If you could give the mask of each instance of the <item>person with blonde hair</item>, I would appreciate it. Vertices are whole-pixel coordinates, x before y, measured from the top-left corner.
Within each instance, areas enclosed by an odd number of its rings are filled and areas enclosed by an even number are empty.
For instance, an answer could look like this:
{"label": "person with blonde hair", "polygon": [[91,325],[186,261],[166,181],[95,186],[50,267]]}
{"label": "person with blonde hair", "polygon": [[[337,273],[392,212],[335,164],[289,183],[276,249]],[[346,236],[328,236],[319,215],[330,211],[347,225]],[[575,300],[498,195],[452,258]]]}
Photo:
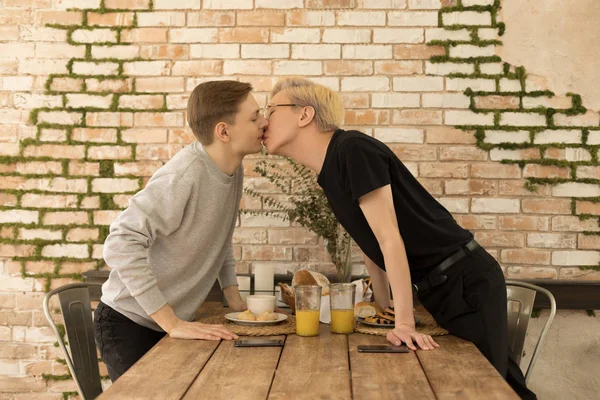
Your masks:
{"label": "person with blonde hair", "polygon": [[391,306],[389,286],[393,296],[395,326],[386,336],[390,342],[398,346],[403,342],[412,349],[432,350],[439,346],[431,336],[419,333],[415,328],[413,309],[413,289],[421,302],[440,325],[456,336],[472,341],[522,398],[537,398],[526,386],[523,375],[518,365],[509,358],[507,332],[507,296],[504,275],[497,261],[475,241],[471,232],[461,227],[444,207],[428,193],[388,146],[376,139],[358,131],[341,129],[344,108],[338,94],[324,86],[303,78],[285,78],[275,84],[265,114],[269,124],[262,141],[269,154],[288,157],[304,165],[318,174],[318,183],[322,188],[336,217],[365,254],[365,262],[373,283],[375,299],[382,308]]}

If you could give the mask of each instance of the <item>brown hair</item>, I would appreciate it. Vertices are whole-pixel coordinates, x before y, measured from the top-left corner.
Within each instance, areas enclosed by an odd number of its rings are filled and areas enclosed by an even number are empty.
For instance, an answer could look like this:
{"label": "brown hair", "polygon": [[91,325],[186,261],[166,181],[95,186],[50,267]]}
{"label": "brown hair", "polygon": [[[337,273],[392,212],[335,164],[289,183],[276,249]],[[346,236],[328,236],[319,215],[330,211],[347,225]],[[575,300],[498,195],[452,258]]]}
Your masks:
{"label": "brown hair", "polygon": [[220,122],[234,123],[235,115],[239,110],[239,105],[246,100],[249,93],[253,90],[252,85],[248,83],[229,80],[223,80],[221,81],[210,81],[202,83],[196,86],[191,95],[188,101],[187,113],[189,125],[198,141],[204,145],[210,145],[213,141],[213,132],[216,125]]}

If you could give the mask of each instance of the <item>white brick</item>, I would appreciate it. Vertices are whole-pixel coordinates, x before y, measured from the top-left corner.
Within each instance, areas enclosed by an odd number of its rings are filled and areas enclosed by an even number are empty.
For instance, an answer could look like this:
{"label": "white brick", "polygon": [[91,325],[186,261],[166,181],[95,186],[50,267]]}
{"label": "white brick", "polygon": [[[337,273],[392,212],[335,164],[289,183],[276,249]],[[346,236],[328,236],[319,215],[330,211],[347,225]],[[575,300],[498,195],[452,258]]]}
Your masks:
{"label": "white brick", "polygon": [[170,29],[169,40],[172,43],[213,43],[218,41],[218,28],[175,28],[177,29]]}
{"label": "white brick", "polygon": [[273,68],[273,74],[278,75],[322,75],[322,63],[319,61],[275,61]]}
{"label": "white brick", "polygon": [[342,78],[342,91],[376,92],[377,91],[389,91],[390,83],[389,78],[385,77],[348,77],[346,78]]}
{"label": "white brick", "polygon": [[495,91],[495,81],[491,79],[477,79],[455,78],[446,78],[446,90],[451,91],[458,91],[462,92],[468,88],[470,88],[475,91]]}
{"label": "white brick", "polygon": [[275,1],[271,0],[255,0],[255,6],[258,10],[259,8],[274,9],[285,9],[302,8],[304,7],[303,0],[279,0]]}
{"label": "white brick", "polygon": [[589,111],[585,114],[573,116],[568,116],[564,114],[554,114],[554,122],[556,126],[581,126],[598,127],[600,124],[600,116],[598,112],[593,111]]}
{"label": "white brick", "polygon": [[240,57],[240,44],[191,44],[190,47],[190,58],[224,59],[236,59]]}
{"label": "white brick", "polygon": [[473,45],[459,45],[455,46],[450,46],[450,57],[459,58],[467,58],[486,57],[495,55],[495,46],[490,45],[490,46],[481,47]]}
{"label": "white brick", "polygon": [[2,90],[9,91],[30,91],[32,88],[34,80],[32,76],[4,76],[0,79]]}
{"label": "white brick", "polygon": [[71,8],[90,9],[94,9],[99,8],[101,0],[57,0],[53,2],[55,7],[58,9],[67,9]]}
{"label": "white brick", "polygon": [[62,230],[35,229],[31,229],[21,228],[19,230],[19,238],[26,240],[42,239],[45,240],[62,240]]}
{"label": "white brick", "polygon": [[416,92],[439,91],[443,91],[443,78],[439,77],[419,76],[412,76],[408,77],[393,77],[393,90],[401,92]]}
{"label": "white brick", "polygon": [[[148,108],[148,103],[158,102],[158,98],[162,100],[162,95],[124,95],[119,98],[118,107],[127,109],[130,108],[139,110],[143,110]],[[162,107],[162,101],[160,106]]]}
{"label": "white brick", "polygon": [[492,113],[476,113],[469,111],[445,111],[445,123],[448,125],[493,125],[493,118],[494,118]]}
{"label": "white brick", "polygon": [[39,216],[39,211],[15,210],[0,210],[0,223],[24,223],[22,224],[37,223]]}
{"label": "white brick", "polygon": [[105,178],[97,178],[92,181],[92,192],[99,193],[119,193],[130,192],[135,191],[139,189],[139,183],[137,179],[119,178],[121,179]]}
{"label": "white brick", "polygon": [[[271,61],[255,60],[226,60],[223,65],[223,71],[225,75],[241,74],[260,75],[271,75]],[[296,71],[297,74],[301,72]]]}
{"label": "white brick", "polygon": [[478,36],[480,40],[495,40],[499,38],[498,31],[498,29],[494,28],[481,28],[479,29],[478,30]]}
{"label": "white brick", "polygon": [[139,47],[134,45],[117,45],[113,46],[92,46],[92,58],[105,58],[128,59],[138,57],[140,52]]}
{"label": "white brick", "polygon": [[597,266],[600,262],[600,252],[596,251],[553,251],[552,256],[552,265],[571,266]]}
{"label": "white brick", "polygon": [[56,111],[52,112],[40,112],[38,115],[38,122],[45,122],[50,124],[54,124],[75,125],[81,124],[83,115],[81,113],[61,111]]}
{"label": "white brick", "polygon": [[336,77],[315,77],[310,79],[316,83],[320,84],[334,91],[339,92],[340,90],[339,83],[339,79]]}
{"label": "white brick", "polygon": [[501,78],[503,79],[500,79],[500,90],[504,92],[520,92],[522,88],[521,87],[521,82],[518,80],[505,78]]}
{"label": "white brick", "polygon": [[520,213],[520,199],[490,198],[473,198],[471,205],[471,212],[476,213]]}
{"label": "white brick", "polygon": [[582,137],[582,132],[577,130],[547,130],[535,134],[534,143],[537,144],[560,143],[581,143]]}
{"label": "white brick", "polygon": [[468,97],[462,94],[458,93],[446,93],[440,94],[428,93],[424,93],[422,96],[424,108],[454,108],[465,109],[469,107],[470,101]]}
{"label": "white brick", "polygon": [[591,161],[592,159],[591,154],[588,150],[581,148],[566,148],[565,151],[565,160],[568,161],[574,162],[587,161]]}
{"label": "white brick", "polygon": [[44,95],[40,94],[22,93],[15,93],[13,97],[13,106],[18,109],[30,109],[44,107],[54,108],[58,108],[62,107],[62,96]]}
{"label": "white brick", "polygon": [[374,93],[372,96],[372,101],[371,106],[374,108],[418,108],[420,104],[420,98],[419,94],[403,93]]}
{"label": "white brick", "polygon": [[527,113],[508,112],[506,113],[502,113],[500,119],[500,124],[508,126],[546,126],[546,116],[537,114]]}
{"label": "white brick", "polygon": [[495,0],[463,0],[462,3],[464,7],[474,6],[479,5],[484,6],[489,5],[493,5]]}
{"label": "white brick", "polygon": [[241,226],[244,227],[289,227],[290,225],[289,221],[285,221],[275,216],[243,214],[240,216],[241,220]]}
{"label": "white brick", "polygon": [[23,25],[21,25],[20,30],[20,36],[21,40],[25,41],[44,42],[65,42],[67,38],[67,31],[63,29],[59,29],[46,27]]}
{"label": "white brick", "polygon": [[184,12],[141,12],[137,14],[138,22],[138,27],[151,27],[174,26],[185,26],[186,16]]}
{"label": "white brick", "polygon": [[276,31],[272,30],[271,35],[271,43],[318,43],[320,40],[320,30],[316,28],[288,28]]}
{"label": "white brick", "polygon": [[65,43],[36,43],[35,48],[35,57],[38,58],[83,58],[85,55],[85,46],[76,46]]}
{"label": "white brick", "polygon": [[404,11],[398,12],[388,12],[388,26],[425,26],[434,27],[438,25],[438,13],[433,11],[412,11],[408,12]]}
{"label": "white brick", "polygon": [[338,17],[337,22],[338,26],[384,26],[386,23],[386,12],[351,12],[338,12]]}
{"label": "white brick", "polygon": [[[253,9],[253,0],[204,0],[203,5],[203,9],[230,9],[234,10],[245,9]],[[173,1],[171,0],[164,0],[167,1]]]}
{"label": "white brick", "polygon": [[371,31],[367,29],[324,29],[323,36],[323,42],[328,43],[367,43],[371,42]]}
{"label": "white brick", "polygon": [[67,244],[59,244],[55,245],[50,245],[42,247],[42,257],[58,257],[81,258],[85,258],[89,257],[89,254],[87,245]]}
{"label": "white brick", "polygon": [[375,128],[374,133],[374,137],[381,141],[388,143],[424,143],[424,131],[421,129],[393,128]]}
{"label": "white brick", "polygon": [[474,65],[469,63],[452,63],[448,62],[442,63],[432,63],[426,60],[426,74],[431,75],[447,75],[455,73],[461,73],[470,74],[474,73]]}
{"label": "white brick", "polygon": [[98,64],[91,62],[73,62],[73,73],[81,75],[116,75],[118,72],[118,64],[112,62],[98,63]]}
{"label": "white brick", "polygon": [[502,74],[503,72],[503,65],[500,63],[484,63],[480,64],[480,70],[482,74],[486,74],[493,75]]}
{"label": "white brick", "polygon": [[[182,9],[200,9],[201,0],[175,0],[177,1],[169,0],[153,0],[153,9],[156,10]],[[205,3],[210,3],[211,0],[205,0]]]}
{"label": "white brick", "polygon": [[101,96],[97,96],[84,94],[67,94],[67,106],[75,108],[89,107],[98,108],[109,108],[113,97],[112,95]]}
{"label": "white brick", "polygon": [[62,192],[83,193],[87,192],[87,181],[84,179],[68,179],[57,177],[50,179],[31,179],[26,182],[24,189],[29,190],[36,190],[54,192]]}
{"label": "white brick", "polygon": [[446,41],[450,40],[455,41],[470,41],[471,39],[470,33],[467,29],[453,30],[447,30],[443,28],[426,28],[425,31],[426,41],[429,42],[435,40]]}
{"label": "white brick", "polygon": [[[341,46],[334,44],[311,44],[307,45],[292,45],[292,52],[291,59],[316,59],[320,60],[327,59],[339,59],[341,54]],[[272,58],[287,58],[289,54],[289,50],[287,49],[287,45],[280,45],[286,47],[285,50],[280,52],[282,55]],[[242,54],[243,52],[243,45],[242,47]]]}
{"label": "white brick", "polygon": [[25,58],[34,57],[35,53],[35,45],[31,44],[19,43],[14,42],[12,43],[0,43],[0,54],[3,55],[3,58],[9,56],[17,58]]}
{"label": "white brick", "polygon": [[392,45],[344,45],[342,51],[342,59],[374,59],[378,60],[385,59],[392,59]]}
{"label": "white brick", "polygon": [[600,177],[600,166],[578,166],[577,169],[576,173],[578,178],[592,178],[599,179]]}
{"label": "white brick", "polygon": [[373,43],[424,43],[424,29],[402,28],[378,28],[373,30]]}
{"label": "white brick", "polygon": [[569,97],[531,97],[523,96],[523,107],[528,109],[533,108],[545,107],[550,108],[562,109],[566,109],[571,108],[572,104],[572,99]]}
{"label": "white brick", "polygon": [[463,11],[461,12],[455,12],[443,13],[442,16],[443,26],[453,25],[459,25],[482,26],[487,26],[491,25],[492,20],[489,12]]}
{"label": "white brick", "polygon": [[571,182],[566,183],[558,184],[552,187],[552,195],[556,197],[593,197],[600,196],[600,185],[594,184],[590,184]]}
{"label": "white brick", "polygon": [[406,8],[406,4],[407,0],[358,0],[357,8],[362,9],[402,9]]}
{"label": "white brick", "polygon": [[469,199],[463,198],[442,197],[437,199],[446,209],[452,213],[469,213]]}
{"label": "white brick", "polygon": [[20,74],[42,75],[46,76],[49,74],[63,74],[67,73],[67,64],[68,60],[64,59],[28,59],[26,60],[19,60],[19,65],[18,70]]}
{"label": "white brick", "polygon": [[[2,276],[2,279],[0,279],[0,291],[5,292],[31,292],[33,288],[34,284],[34,278],[23,278],[19,275],[18,277],[12,277]],[[18,327],[14,327],[13,330]]]}
{"label": "white brick", "polygon": [[600,143],[600,131],[591,131],[588,136],[588,138],[587,143],[591,145],[599,145]]}
{"label": "white brick", "polygon": [[141,61],[139,62],[132,62],[124,63],[123,68],[125,74],[135,76],[164,76],[169,75],[169,61]]}
{"label": "white brick", "polygon": [[408,8],[411,9],[440,9],[442,5],[440,0],[408,0]]}
{"label": "white brick", "polygon": [[576,235],[570,235],[550,233],[531,233],[527,235],[527,246],[537,248],[574,248],[577,246],[577,242]]}
{"label": "white brick", "polygon": [[505,143],[530,143],[530,135],[529,131],[502,131],[486,130],[484,142],[492,144]]}
{"label": "white brick", "polygon": [[83,29],[79,29],[72,32],[72,37],[73,41],[81,43],[102,43],[106,42],[115,43],[117,42],[117,35],[115,31],[108,29],[95,29],[89,30]]}
{"label": "white brick", "polygon": [[330,11],[307,11],[303,10],[301,13],[301,22],[297,22],[291,17],[295,14],[291,13],[288,13],[287,18],[287,25],[290,26],[298,25],[311,26],[335,26],[335,14]]}

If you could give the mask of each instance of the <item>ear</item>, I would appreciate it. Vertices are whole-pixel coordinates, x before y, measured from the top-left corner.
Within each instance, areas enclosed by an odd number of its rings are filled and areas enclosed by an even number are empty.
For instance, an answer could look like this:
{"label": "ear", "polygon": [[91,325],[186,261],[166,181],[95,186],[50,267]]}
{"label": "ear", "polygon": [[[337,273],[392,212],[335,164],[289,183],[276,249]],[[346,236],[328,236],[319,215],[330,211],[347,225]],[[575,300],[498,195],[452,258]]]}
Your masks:
{"label": "ear", "polygon": [[305,106],[302,111],[301,118],[300,116],[299,126],[301,127],[305,127],[310,124],[313,120],[315,116],[315,111],[313,107],[311,106]]}
{"label": "ear", "polygon": [[229,142],[230,138],[229,134],[227,130],[228,126],[225,122],[219,122],[215,127],[214,133],[215,135],[215,139],[219,140],[225,143]]}

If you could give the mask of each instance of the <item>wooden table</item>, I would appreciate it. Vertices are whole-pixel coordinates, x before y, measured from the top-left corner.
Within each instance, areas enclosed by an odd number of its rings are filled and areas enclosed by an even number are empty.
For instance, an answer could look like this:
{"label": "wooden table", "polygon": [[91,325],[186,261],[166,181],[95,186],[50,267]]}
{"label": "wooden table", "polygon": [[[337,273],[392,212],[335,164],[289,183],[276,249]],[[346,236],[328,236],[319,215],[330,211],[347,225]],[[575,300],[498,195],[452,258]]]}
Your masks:
{"label": "wooden table", "polygon": [[[114,384],[100,396],[100,400],[118,399],[129,400],[136,399],[185,400],[202,398],[235,400],[242,399],[424,399],[519,399],[516,394],[473,344],[450,335],[436,338],[441,347],[433,351],[420,351],[401,354],[368,354],[356,352],[357,344],[386,344],[385,337],[361,334],[343,335],[330,334],[328,325],[321,324],[320,336],[307,338],[292,335],[272,337],[286,340],[284,348],[235,348],[232,341],[193,341],[164,338]],[[207,306],[208,312],[222,312],[223,308],[213,304]]]}

